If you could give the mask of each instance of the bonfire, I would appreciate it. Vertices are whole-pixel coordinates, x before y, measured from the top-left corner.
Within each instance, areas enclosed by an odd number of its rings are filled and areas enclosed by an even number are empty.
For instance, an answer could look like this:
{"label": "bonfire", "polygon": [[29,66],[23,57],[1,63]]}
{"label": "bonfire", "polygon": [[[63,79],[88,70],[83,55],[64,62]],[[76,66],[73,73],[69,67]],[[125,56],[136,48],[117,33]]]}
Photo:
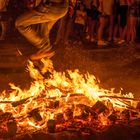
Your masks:
{"label": "bonfire", "polygon": [[55,71],[52,61],[48,59],[42,59],[39,64],[35,64],[28,60],[27,70],[33,80],[29,89],[22,89],[10,83],[11,88],[10,92],[5,90],[1,93],[0,100],[0,137],[14,137],[26,134],[27,133],[34,133],[40,131],[47,133],[51,133],[65,131],[77,131],[81,133],[83,132],[85,133],[100,132],[104,131],[114,124],[127,124],[131,121],[140,118],[139,107],[139,99],[134,98],[133,93],[122,94],[121,92],[117,93],[114,92],[114,89],[108,90],[99,87],[99,80],[97,80],[95,76],[88,73],[83,75],[77,70],[74,71],[68,70],[65,72],[59,72]]}

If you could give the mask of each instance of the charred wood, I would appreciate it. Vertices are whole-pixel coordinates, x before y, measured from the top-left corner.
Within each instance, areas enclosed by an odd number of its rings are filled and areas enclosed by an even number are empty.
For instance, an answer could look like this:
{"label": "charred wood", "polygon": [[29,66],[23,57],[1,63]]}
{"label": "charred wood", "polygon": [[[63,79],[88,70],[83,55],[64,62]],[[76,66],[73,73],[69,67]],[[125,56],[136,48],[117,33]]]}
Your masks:
{"label": "charred wood", "polygon": [[92,107],[91,109],[98,114],[102,113],[103,112],[108,109],[104,104],[103,102],[99,101],[97,101]]}
{"label": "charred wood", "polygon": [[54,133],[56,128],[56,121],[54,120],[48,120],[47,124],[48,132],[50,133]]}
{"label": "charred wood", "polygon": [[39,113],[39,109],[36,109],[32,110],[32,111],[28,113],[28,117],[31,119],[32,119],[32,117],[35,122],[42,121],[42,118],[40,114]]}

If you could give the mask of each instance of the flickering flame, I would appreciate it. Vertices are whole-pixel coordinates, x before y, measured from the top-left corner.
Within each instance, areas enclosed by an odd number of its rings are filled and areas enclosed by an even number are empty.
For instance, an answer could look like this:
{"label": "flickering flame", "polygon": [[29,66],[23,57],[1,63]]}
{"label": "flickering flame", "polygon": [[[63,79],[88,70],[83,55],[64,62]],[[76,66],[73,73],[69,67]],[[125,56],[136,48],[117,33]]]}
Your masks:
{"label": "flickering flame", "polygon": [[[47,126],[47,120],[54,120],[58,114],[65,114],[64,118],[68,124],[67,120],[70,120],[69,116],[72,114],[72,117],[79,121],[78,117],[84,114],[86,117],[86,111],[77,105],[86,105],[82,107],[88,106],[91,109],[95,105],[97,101],[101,101],[107,106],[108,110],[107,115],[101,113],[98,117],[97,123],[99,127],[106,126],[110,125],[110,121],[108,117],[113,111],[117,111],[121,112],[126,109],[136,110],[135,105],[137,102],[130,100],[128,98],[134,98],[133,94],[131,93],[124,95],[120,93],[114,93],[113,90],[109,90],[103,89],[98,86],[98,81],[95,76],[88,73],[84,75],[77,70],[73,71],[69,70],[65,72],[58,72],[54,70],[52,61],[47,59],[43,59],[41,60],[43,67],[36,69],[33,62],[29,61],[27,67],[28,72],[29,71],[30,75],[34,80],[31,85],[29,89],[25,89],[23,90],[11,83],[10,84],[12,90],[9,94],[5,91],[1,94],[0,99],[0,106],[1,110],[0,112],[5,113],[7,112],[11,113],[18,126],[17,133],[23,133],[29,131],[33,131],[45,129]],[[92,121],[91,113],[86,119],[81,122],[84,124],[89,123],[90,126]],[[111,96],[118,97],[124,97],[128,99],[124,101],[123,99],[114,98],[110,98]],[[45,73],[49,73],[49,77],[44,77]],[[73,108],[73,115],[71,112]],[[100,111],[97,108],[97,112],[96,113]],[[64,122],[61,126],[65,124]],[[65,111],[69,109],[69,111]]]}

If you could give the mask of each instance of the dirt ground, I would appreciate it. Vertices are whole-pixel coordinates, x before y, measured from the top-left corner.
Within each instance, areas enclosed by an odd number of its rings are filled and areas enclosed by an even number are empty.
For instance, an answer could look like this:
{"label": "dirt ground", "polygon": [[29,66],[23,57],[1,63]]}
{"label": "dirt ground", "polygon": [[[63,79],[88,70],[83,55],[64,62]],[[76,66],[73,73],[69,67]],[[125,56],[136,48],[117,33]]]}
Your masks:
{"label": "dirt ground", "polygon": [[[96,44],[90,44],[86,42],[82,45],[78,45],[75,41],[71,41],[68,45],[59,44],[58,46],[55,46],[56,51],[56,55],[52,58],[54,66],[57,71],[65,71],[68,69],[74,70],[75,69],[79,69],[80,73],[84,74],[88,72],[95,75],[100,82],[100,86],[107,89],[115,88],[117,91],[123,88],[122,92],[125,93],[131,92],[134,93],[135,97],[140,97],[140,43],[130,44],[132,45],[127,45],[117,46],[112,43],[110,43],[108,47],[98,49]],[[14,83],[22,88],[28,88],[30,85],[31,79],[26,69],[26,60],[28,55],[34,52],[34,47],[29,44],[24,38],[19,35],[12,35],[6,40],[0,42],[0,91],[6,90],[10,89],[8,83]]]}

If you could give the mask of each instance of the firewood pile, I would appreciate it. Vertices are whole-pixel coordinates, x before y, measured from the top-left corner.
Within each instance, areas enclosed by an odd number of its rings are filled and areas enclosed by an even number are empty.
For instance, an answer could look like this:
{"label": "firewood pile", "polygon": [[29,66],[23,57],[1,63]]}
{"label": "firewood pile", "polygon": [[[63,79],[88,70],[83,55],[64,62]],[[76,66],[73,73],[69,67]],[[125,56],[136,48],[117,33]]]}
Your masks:
{"label": "firewood pile", "polygon": [[[32,109],[30,112],[28,112],[26,116],[21,116],[18,118],[14,118],[11,112],[2,112],[1,110],[0,117],[0,137],[3,138],[12,138],[17,139],[29,136],[39,135],[40,132],[40,136],[44,136],[48,137],[52,132],[55,136],[57,133],[57,135],[64,132],[67,133],[83,136],[97,135],[101,134],[101,136],[109,131],[114,131],[114,130],[116,126],[118,130],[118,126],[124,132],[123,127],[127,127],[125,129],[135,128],[139,129],[137,133],[140,134],[140,130],[139,109],[139,102],[138,104],[136,108],[137,109],[132,108],[130,109],[128,108],[120,110],[115,110],[112,105],[111,102],[104,100],[106,101],[97,101],[93,106],[89,106],[84,104],[79,104],[67,103],[67,107],[62,111],[64,112],[59,111],[54,115],[53,119],[48,119],[43,129],[30,129],[30,132],[24,132],[24,131],[20,133],[18,126],[18,121],[25,120],[23,119],[27,118],[36,125],[41,126],[45,124],[41,115],[41,109],[39,108]],[[49,103],[46,107],[46,112],[49,111],[55,112],[57,109],[58,111],[61,106],[61,104],[59,100],[54,100],[54,96],[52,101],[51,97]],[[23,101],[18,101],[17,105],[15,101],[11,103],[14,108],[20,107],[24,104],[26,104],[28,99],[26,99],[26,102],[22,100]],[[76,95],[74,94],[69,97],[70,102],[76,98],[84,98],[84,95],[80,94],[81,95]],[[36,98],[37,101],[40,98]],[[26,125],[24,126],[23,124],[23,127],[27,127]],[[22,129],[26,130],[25,128]]]}

